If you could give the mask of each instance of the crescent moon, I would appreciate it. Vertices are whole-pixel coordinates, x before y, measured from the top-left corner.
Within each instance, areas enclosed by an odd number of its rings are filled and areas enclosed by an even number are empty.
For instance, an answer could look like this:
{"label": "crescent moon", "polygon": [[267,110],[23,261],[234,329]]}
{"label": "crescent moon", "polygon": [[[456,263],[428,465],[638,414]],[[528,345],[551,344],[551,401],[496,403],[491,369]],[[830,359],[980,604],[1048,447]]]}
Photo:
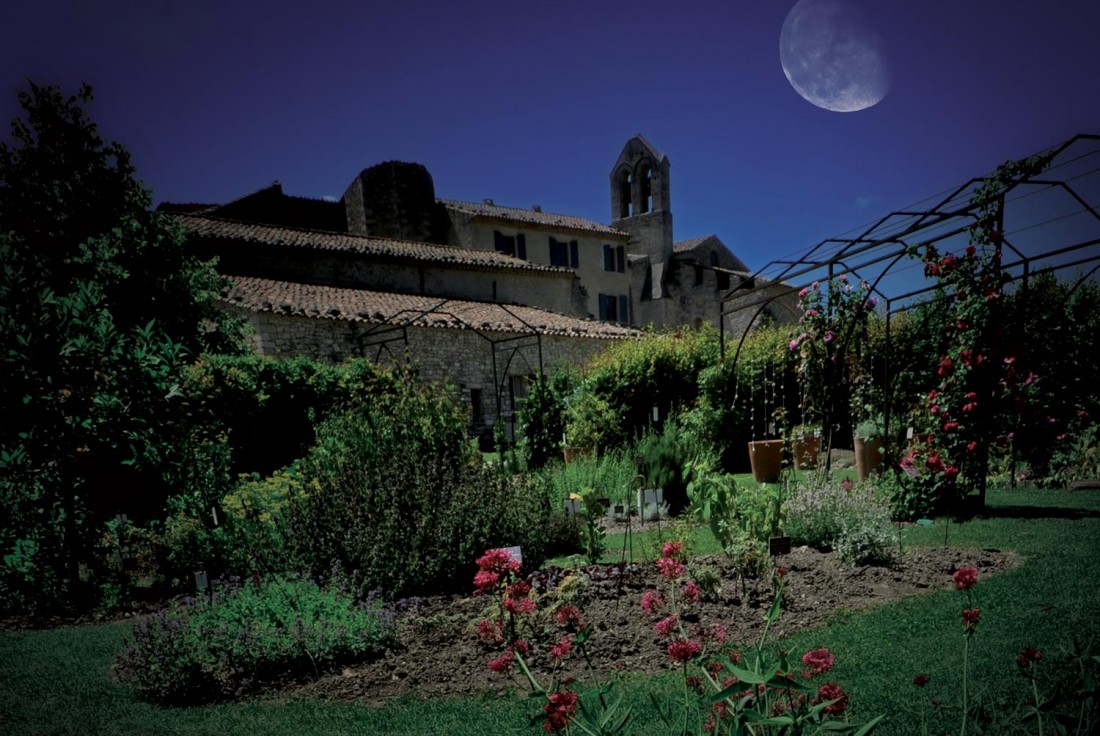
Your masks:
{"label": "crescent moon", "polygon": [[889,91],[890,81],[888,66],[879,35],[864,20],[857,8],[844,0],[799,0],[790,11],[782,27],[779,46],[782,68],[792,87],[807,101],[823,109],[839,112],[853,112],[869,108],[881,101]]}

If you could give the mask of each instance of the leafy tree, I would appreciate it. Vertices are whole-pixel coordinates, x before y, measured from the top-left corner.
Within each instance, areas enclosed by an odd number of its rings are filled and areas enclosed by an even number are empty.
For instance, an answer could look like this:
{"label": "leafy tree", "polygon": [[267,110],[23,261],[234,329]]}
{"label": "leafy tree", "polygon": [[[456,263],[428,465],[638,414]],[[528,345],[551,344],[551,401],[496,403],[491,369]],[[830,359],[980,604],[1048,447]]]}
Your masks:
{"label": "leafy tree", "polygon": [[87,85],[68,98],[58,88],[30,83],[18,96],[24,115],[11,123],[11,143],[0,143],[0,375],[4,376],[0,391],[0,502],[5,513],[0,526],[0,603],[18,603],[20,590],[57,594],[76,580],[78,562],[87,560],[101,522],[122,511],[132,516],[156,509],[164,499],[158,484],[171,464],[181,462],[174,450],[186,430],[187,419],[178,389],[178,369],[205,349],[239,346],[239,330],[214,307],[222,283],[210,265],[187,254],[182,232],[162,215],[150,211],[151,195],[137,180],[128,152],[118,143],[105,143],[83,109],[93,98]]}

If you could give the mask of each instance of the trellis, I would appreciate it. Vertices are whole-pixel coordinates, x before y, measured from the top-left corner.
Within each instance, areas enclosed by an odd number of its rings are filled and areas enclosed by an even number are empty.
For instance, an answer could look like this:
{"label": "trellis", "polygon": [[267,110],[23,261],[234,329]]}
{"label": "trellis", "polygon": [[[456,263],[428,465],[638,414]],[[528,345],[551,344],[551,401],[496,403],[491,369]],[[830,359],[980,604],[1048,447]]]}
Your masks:
{"label": "trellis", "polygon": [[[727,352],[726,334],[730,316],[752,310],[747,326],[738,337],[731,365],[735,370],[747,334],[768,305],[782,299],[793,299],[800,290],[817,281],[826,282],[843,275],[871,284],[871,291],[879,298],[885,322],[884,405],[885,440],[890,443],[891,363],[891,317],[913,308],[937,287],[920,272],[921,263],[909,255],[913,248],[934,245],[944,253],[962,252],[980,212],[974,196],[990,177],[978,177],[907,209],[894,211],[842,237],[828,238],[789,258],[774,260],[733,286],[722,296],[719,313],[721,352],[724,359]],[[1023,289],[1036,274],[1080,269],[1074,288],[1095,277],[1100,267],[1100,135],[1080,134],[1040,154],[1049,157],[1049,164],[1038,174],[1007,179],[995,193],[998,227],[1003,234],[1002,246],[1009,259],[1002,266],[1010,282],[1019,282]]]}

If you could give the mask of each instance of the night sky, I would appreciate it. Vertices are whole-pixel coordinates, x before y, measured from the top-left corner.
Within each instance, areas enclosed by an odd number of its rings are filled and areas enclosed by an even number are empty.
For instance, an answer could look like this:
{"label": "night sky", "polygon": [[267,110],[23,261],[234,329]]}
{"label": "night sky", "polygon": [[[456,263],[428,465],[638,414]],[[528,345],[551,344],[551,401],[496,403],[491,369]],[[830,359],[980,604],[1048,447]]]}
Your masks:
{"label": "night sky", "polygon": [[92,83],[97,97],[91,111],[105,137],[125,144],[156,201],[222,202],[280,180],[287,194],[339,197],[359,169],[390,159],[423,162],[433,174],[437,196],[565,212],[604,222],[610,220],[608,173],[627,137],[640,132],[671,159],[676,239],[715,233],[753,268],[992,170],[998,163],[1046,149],[1079,132],[1100,133],[1100,3],[1095,0],[927,0],[853,1],[880,40],[892,82],[882,102],[861,112],[830,112],[808,103],[789,85],[780,62],[779,35],[794,0],[508,2],[187,2],[113,0],[106,2],[6,2],[0,10],[0,119],[16,115],[15,90],[27,77],[75,92],[82,79]]}

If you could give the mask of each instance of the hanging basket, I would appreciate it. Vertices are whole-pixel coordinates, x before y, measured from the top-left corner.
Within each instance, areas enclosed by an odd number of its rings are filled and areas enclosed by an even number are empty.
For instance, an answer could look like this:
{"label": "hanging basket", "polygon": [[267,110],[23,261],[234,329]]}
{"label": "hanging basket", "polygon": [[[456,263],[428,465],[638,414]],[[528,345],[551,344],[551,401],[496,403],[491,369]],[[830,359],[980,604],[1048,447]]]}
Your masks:
{"label": "hanging basket", "polygon": [[779,478],[784,444],[783,440],[762,440],[748,442],[750,460],[754,481],[758,483],[776,482]]}

